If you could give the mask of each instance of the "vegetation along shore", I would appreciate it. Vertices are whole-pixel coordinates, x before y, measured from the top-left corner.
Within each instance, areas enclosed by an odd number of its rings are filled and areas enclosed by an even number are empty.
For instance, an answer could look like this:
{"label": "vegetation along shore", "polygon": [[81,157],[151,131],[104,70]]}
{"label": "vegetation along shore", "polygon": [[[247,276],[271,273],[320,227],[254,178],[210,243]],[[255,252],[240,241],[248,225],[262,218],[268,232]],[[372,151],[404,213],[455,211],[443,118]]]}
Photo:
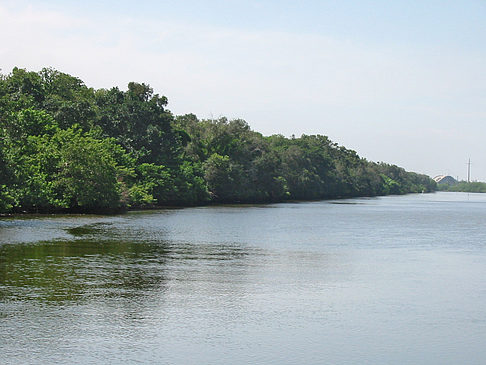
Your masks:
{"label": "vegetation along shore", "polygon": [[236,119],[199,120],[194,114],[175,116],[167,109],[167,98],[154,93],[148,84],[130,82],[126,92],[114,87],[110,89],[95,89],[87,87],[80,79],[50,68],[35,72],[16,68],[9,74],[0,75],[0,213],[35,212],[110,212],[126,209],[173,205],[183,206],[213,203],[255,203],[412,193],[434,191],[437,185],[428,176],[406,171],[394,165],[367,161],[354,151],[338,145],[322,135],[303,135],[299,138],[287,138],[281,135],[265,136],[251,129],[244,120]]}

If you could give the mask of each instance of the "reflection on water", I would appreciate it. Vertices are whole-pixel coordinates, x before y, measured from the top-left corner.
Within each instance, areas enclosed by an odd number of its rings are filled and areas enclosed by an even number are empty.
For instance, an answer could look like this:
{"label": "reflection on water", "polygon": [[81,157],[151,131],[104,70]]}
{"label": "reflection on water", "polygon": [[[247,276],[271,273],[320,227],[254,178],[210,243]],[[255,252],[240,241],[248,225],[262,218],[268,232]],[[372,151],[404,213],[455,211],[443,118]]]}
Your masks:
{"label": "reflection on water", "polygon": [[115,295],[125,297],[142,296],[163,286],[164,278],[164,267],[168,250],[162,245],[156,245],[124,242],[78,240],[74,241],[58,241],[24,245],[5,245],[0,248],[0,255],[2,262],[2,271],[0,271],[0,282],[4,285],[0,298],[7,298],[11,300],[34,300],[42,302],[60,303],[84,301],[98,297],[107,297]]}
{"label": "reflection on water", "polygon": [[[77,302],[115,296],[123,297],[150,296],[151,292],[162,290],[167,277],[167,270],[181,265],[194,266],[193,261],[199,266],[208,265],[219,265],[226,261],[232,261],[232,265],[240,265],[248,252],[236,246],[224,245],[200,245],[180,244],[174,245],[169,242],[159,241],[155,242],[81,239],[67,241],[62,240],[21,245],[17,244],[0,246],[0,258],[1,262],[0,281],[3,290],[0,294],[0,299],[17,300],[32,300],[63,304],[68,301]],[[97,229],[90,225],[77,227],[69,230],[74,236],[94,235]]]}
{"label": "reflection on water", "polygon": [[86,363],[203,364],[323,364],[483,364],[486,354],[483,344],[486,337],[486,227],[486,200],[483,195],[443,194],[252,206],[225,206],[129,213],[121,216],[62,216],[0,219],[0,364]]}

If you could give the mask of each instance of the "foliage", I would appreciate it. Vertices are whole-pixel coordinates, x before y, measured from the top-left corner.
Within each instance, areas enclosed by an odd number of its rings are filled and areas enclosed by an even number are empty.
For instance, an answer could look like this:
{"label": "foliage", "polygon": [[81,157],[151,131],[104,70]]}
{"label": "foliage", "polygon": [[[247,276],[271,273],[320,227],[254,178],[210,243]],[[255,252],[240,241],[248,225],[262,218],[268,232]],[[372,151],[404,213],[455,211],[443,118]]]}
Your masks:
{"label": "foliage", "polygon": [[486,183],[482,182],[470,182],[462,181],[460,182],[452,185],[444,184],[439,184],[438,186],[439,190],[443,191],[458,192],[483,193],[486,193]]}
{"label": "foliage", "polygon": [[158,95],[148,84],[130,82],[126,91],[116,88],[95,90],[86,86],[80,79],[50,68],[34,73],[16,67],[9,75],[0,75],[0,213],[27,211],[111,211],[128,208],[140,208],[165,205],[194,205],[212,202],[276,202],[288,200],[400,194],[436,190],[435,182],[426,176],[408,172],[394,165],[370,162],[358,156],[356,152],[338,145],[322,135],[303,135],[299,138],[276,135],[265,137],[254,131],[241,119],[200,120],[192,114],[174,117],[167,107],[167,97]]}
{"label": "foliage", "polygon": [[66,130],[59,129],[54,135],[31,136],[22,144],[10,143],[10,148],[15,154],[11,156],[12,172],[10,190],[15,198],[17,210],[36,211],[44,211],[68,209],[78,211],[112,210],[119,208],[120,201],[119,186],[117,179],[118,168],[113,151],[118,147],[109,140],[98,140],[78,129],[70,128]]}

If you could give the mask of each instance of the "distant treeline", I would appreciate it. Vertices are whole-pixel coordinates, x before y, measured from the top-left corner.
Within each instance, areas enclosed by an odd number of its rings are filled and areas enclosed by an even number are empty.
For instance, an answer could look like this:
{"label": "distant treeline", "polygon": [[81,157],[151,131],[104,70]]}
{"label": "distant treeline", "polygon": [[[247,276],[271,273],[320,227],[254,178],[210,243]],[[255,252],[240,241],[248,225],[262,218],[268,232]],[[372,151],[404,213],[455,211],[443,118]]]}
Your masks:
{"label": "distant treeline", "polygon": [[288,200],[300,200],[428,192],[436,189],[436,183],[427,176],[410,172],[393,165],[370,162],[360,157],[353,151],[340,146],[321,135],[303,135],[299,138],[289,138],[279,135],[266,137],[254,131],[242,120],[200,120],[194,115],[175,116],[166,109],[167,98],[154,93],[149,85],[131,82],[126,92],[116,88],[95,90],[86,86],[80,79],[49,68],[36,73],[16,68],[9,75],[0,75],[0,213],[23,212],[78,212],[111,211],[167,205],[196,205],[214,202],[230,203],[277,202]]}
{"label": "distant treeline", "polygon": [[439,184],[437,189],[443,191],[458,192],[482,193],[486,193],[486,183],[482,182],[471,182],[461,181],[456,184]]}

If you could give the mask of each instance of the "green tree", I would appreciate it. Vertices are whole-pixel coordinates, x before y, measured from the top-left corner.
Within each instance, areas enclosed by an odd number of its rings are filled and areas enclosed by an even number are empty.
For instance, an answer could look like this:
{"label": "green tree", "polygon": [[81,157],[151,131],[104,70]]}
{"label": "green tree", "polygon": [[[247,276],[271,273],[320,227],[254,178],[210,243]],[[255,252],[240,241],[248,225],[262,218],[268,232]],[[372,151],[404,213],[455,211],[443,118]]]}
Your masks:
{"label": "green tree", "polygon": [[55,159],[55,171],[51,171],[52,187],[65,206],[85,211],[102,210],[109,210],[119,208],[120,200],[119,183],[117,179],[119,170],[113,151],[118,148],[111,140],[99,140],[87,135],[76,129],[68,129],[57,132],[49,145],[45,146],[47,156]]}

